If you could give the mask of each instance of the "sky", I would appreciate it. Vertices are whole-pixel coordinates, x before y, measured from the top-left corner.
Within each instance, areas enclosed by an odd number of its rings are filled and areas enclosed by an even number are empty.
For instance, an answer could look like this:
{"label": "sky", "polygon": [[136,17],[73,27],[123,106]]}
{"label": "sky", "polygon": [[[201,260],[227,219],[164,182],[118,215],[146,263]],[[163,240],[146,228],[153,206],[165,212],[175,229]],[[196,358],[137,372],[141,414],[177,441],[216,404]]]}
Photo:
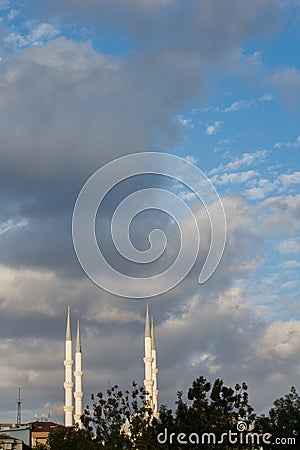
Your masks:
{"label": "sky", "polygon": [[[213,183],[223,204],[227,222],[227,240],[221,263],[206,283],[199,285],[197,281],[211,237],[203,205],[191,197],[189,188],[154,175],[138,176],[112,189],[97,215],[97,237],[105,255],[120,272],[141,277],[160,272],[174,260],[180,237],[178,226],[163,213],[151,210],[140,214],[133,223],[132,240],[139,250],[146,251],[150,230],[162,227],[168,236],[167,249],[163,257],[147,269],[131,263],[116,252],[109,236],[112,215],[119,202],[137,190],[151,186],[173,192],[190,206],[201,225],[202,251],[190,273],[173,289],[149,299],[149,307],[156,324],[159,402],[173,408],[177,390],[185,391],[196,377],[203,375],[211,380],[221,377],[228,386],[245,381],[249,387],[249,400],[258,413],[268,411],[274,400],[288,392],[292,385],[300,390],[300,318],[299,314],[300,220],[300,128],[300,4],[298,0],[227,0],[125,0],[62,0],[53,2],[0,0],[0,280],[0,422],[15,421],[18,386],[22,389],[23,422],[49,414],[53,421],[63,421],[64,342],[67,305],[71,306],[73,332],[75,336],[77,318],[81,320],[84,373],[84,404],[89,403],[90,395],[115,384],[127,389],[133,379],[143,384],[143,337],[146,299],[132,299],[111,294],[93,283],[80,266],[72,243],[72,216],[77,196],[86,181],[100,168],[117,158],[139,152],[165,152],[193,162]],[[191,252],[194,243],[188,239],[187,250]],[[190,223],[185,217],[185,229],[189,232]]]}

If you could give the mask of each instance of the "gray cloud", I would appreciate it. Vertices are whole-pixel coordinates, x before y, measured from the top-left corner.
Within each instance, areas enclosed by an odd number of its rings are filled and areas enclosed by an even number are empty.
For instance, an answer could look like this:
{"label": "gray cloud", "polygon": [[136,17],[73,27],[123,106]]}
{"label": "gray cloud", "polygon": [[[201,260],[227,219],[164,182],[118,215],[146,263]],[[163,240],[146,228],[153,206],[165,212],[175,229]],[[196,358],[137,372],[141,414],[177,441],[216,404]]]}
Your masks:
{"label": "gray cloud", "polygon": [[[282,21],[282,3],[275,0],[220,3],[216,1],[115,1],[68,1],[52,2],[48,12],[46,1],[38,13],[54,20],[82,20],[91,23],[105,34],[112,27],[128,39],[129,53],[121,60],[100,53],[89,44],[61,37],[36,48],[28,48],[13,54],[11,48],[5,49],[0,80],[1,192],[0,222],[10,222],[11,228],[0,234],[1,260],[0,311],[1,358],[0,379],[1,386],[0,421],[15,417],[13,399],[18,385],[22,386],[27,420],[44,408],[55,410],[53,419],[62,420],[63,345],[66,304],[71,303],[73,320],[82,317],[86,403],[89,393],[106,388],[109,382],[127,386],[131,379],[143,380],[143,322],[145,302],[117,299],[93,285],[84,275],[77,262],[71,243],[71,214],[76,197],[85,180],[101,165],[123,154],[153,149],[164,150],[180,142],[180,128],[174,118],[187,103],[206,98],[213,83],[211,69],[216,66],[227,69],[234,62],[241,45],[250,38],[264,36],[275,31]],[[228,242],[222,262],[215,274],[204,286],[199,287],[197,280],[209,239],[207,224],[203,226],[203,252],[195,268],[183,283],[166,295],[151,301],[151,311],[156,318],[161,401],[171,403],[178,387],[187,387],[200,372],[210,377],[223,376],[228,384],[245,378],[256,393],[255,402],[260,409],[268,406],[277,392],[287,391],[299,370],[293,358],[299,340],[288,343],[284,371],[278,363],[276,351],[266,363],[264,358],[270,347],[271,325],[265,323],[263,312],[252,306],[251,299],[244,300],[243,282],[248,279],[263,256],[265,232],[253,220],[258,211],[268,212],[268,206],[276,208],[265,216],[266,229],[287,224],[281,210],[288,210],[295,227],[298,208],[294,197],[269,200],[254,209],[239,197],[228,197],[224,201],[228,219]],[[284,338],[281,324],[275,337],[279,347]],[[264,392],[262,381],[265,376],[271,386]],[[145,224],[141,220],[138,238],[142,236]],[[264,347],[259,348],[258,335]],[[298,337],[298,321],[294,325]],[[41,2],[32,2],[35,8]]]}
{"label": "gray cloud", "polygon": [[143,45],[156,46],[167,45],[184,50],[195,49],[200,50],[202,54],[209,58],[221,54],[224,49],[230,50],[242,39],[253,37],[261,37],[273,31],[282,23],[282,3],[276,0],[270,0],[266,2],[254,1],[247,1],[242,4],[236,0],[231,0],[225,4],[221,3],[216,0],[208,2],[204,0],[191,0],[183,4],[180,0],[162,1],[129,1],[125,3],[120,0],[112,2],[105,0],[98,1],[94,0],[84,4],[77,0],[65,0],[51,3],[51,8],[34,1],[32,5],[47,16],[64,19],[76,18],[82,22],[87,21],[89,25],[102,25],[106,32],[105,26],[109,26],[129,35]]}

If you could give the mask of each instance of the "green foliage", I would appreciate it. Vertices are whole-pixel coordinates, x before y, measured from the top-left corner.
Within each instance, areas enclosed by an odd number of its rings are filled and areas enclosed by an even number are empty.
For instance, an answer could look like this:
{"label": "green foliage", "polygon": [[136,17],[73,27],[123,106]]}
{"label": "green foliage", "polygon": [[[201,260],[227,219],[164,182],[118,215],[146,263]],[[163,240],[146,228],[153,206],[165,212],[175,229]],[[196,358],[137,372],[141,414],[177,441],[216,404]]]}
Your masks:
{"label": "green foliage", "polygon": [[38,443],[35,448],[35,450],[48,450],[49,448],[48,446],[44,444]]}
{"label": "green foliage", "polygon": [[50,450],[91,450],[99,448],[95,446],[91,434],[86,430],[82,430],[72,427],[56,426],[50,433],[47,442],[47,448]]}

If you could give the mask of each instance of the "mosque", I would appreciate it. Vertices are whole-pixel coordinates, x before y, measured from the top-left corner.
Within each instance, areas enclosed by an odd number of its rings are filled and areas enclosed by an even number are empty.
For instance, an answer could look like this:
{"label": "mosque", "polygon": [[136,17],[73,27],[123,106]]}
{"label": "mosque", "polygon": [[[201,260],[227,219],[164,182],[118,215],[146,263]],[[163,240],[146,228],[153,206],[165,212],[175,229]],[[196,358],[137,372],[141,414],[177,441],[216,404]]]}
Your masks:
{"label": "mosque", "polygon": [[[80,329],[80,323],[78,320],[77,327],[74,360],[73,357],[73,351],[71,322],[70,307],[68,307],[67,316],[65,346],[65,358],[64,362],[65,370],[65,378],[64,385],[65,396],[64,407],[65,427],[71,427],[76,423],[81,429],[82,425],[80,418],[83,413],[83,393],[82,382],[83,378],[82,361],[82,353]],[[144,384],[146,391],[148,405],[152,408],[154,416],[158,417],[158,386],[157,382],[158,374],[155,337],[154,332],[154,322],[153,317],[150,324],[149,309],[147,303],[146,309],[144,344],[144,356],[143,360],[145,369],[145,375]],[[75,361],[74,373],[72,369]]]}

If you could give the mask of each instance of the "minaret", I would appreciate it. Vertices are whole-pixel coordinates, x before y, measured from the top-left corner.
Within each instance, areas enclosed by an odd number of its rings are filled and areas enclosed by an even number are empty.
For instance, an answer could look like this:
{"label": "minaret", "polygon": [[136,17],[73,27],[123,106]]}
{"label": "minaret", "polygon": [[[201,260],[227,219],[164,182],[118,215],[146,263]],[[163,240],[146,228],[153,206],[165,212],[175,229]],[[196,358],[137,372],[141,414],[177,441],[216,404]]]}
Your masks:
{"label": "minaret", "polygon": [[75,411],[74,418],[75,424],[79,424],[79,428],[82,428],[82,423],[80,419],[83,413],[82,402],[83,397],[82,384],[82,374],[83,376],[82,367],[82,353],[81,346],[80,327],[80,323],[78,319],[77,332],[75,352],[75,369],[74,373],[75,383],[75,390],[74,394],[75,402]]}
{"label": "minaret", "polygon": [[151,335],[149,315],[148,306],[147,302],[146,308],[146,312],[145,335],[145,356],[143,359],[145,366],[145,375],[144,384],[146,391],[146,398],[149,406],[153,408],[153,390],[152,367],[152,360],[153,362],[152,353],[152,348]]}
{"label": "minaret", "polygon": [[153,361],[152,362],[152,370],[153,390],[153,412],[155,417],[157,417],[158,413],[158,398],[157,379],[158,370],[157,366],[156,347],[154,331],[154,320],[152,316],[151,331],[151,339],[152,357]]}
{"label": "minaret", "polygon": [[64,362],[65,370],[65,380],[64,384],[65,394],[65,404],[64,408],[65,416],[65,427],[72,427],[73,423],[73,400],[72,396],[73,384],[72,378],[73,379],[72,369],[73,365],[72,354],[72,338],[70,316],[70,306],[68,306],[67,321],[66,329],[65,352],[65,358]]}

